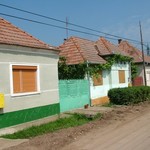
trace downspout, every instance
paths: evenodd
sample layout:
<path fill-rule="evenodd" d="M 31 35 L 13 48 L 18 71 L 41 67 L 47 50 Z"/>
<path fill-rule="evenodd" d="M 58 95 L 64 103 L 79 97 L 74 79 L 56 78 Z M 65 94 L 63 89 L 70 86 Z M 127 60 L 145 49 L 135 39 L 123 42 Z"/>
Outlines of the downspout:
<path fill-rule="evenodd" d="M 89 63 L 87 59 L 86 63 L 87 71 L 87 78 L 89 85 L 89 102 L 90 106 L 92 106 L 91 97 L 90 82 L 90 77 L 88 67 L 89 69 Z"/>

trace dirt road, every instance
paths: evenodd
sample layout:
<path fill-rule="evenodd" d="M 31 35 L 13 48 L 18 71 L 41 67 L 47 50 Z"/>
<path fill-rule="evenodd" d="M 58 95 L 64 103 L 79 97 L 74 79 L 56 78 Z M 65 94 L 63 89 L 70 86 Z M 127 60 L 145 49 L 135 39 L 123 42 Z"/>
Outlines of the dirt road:
<path fill-rule="evenodd" d="M 94 121 L 84 125 L 77 127 L 65 129 L 52 133 L 50 133 L 33 138 L 29 139 L 28 142 L 23 143 L 17 146 L 11 147 L 6 150 L 65 150 L 121 150 L 150 150 L 150 102 L 134 106 L 128 106 L 118 107 L 114 108 L 111 112 L 104 114 L 103 119 Z"/>
<path fill-rule="evenodd" d="M 122 124 L 115 126 L 112 125 L 106 128 L 101 129 L 101 128 L 95 130 L 78 139 L 78 140 L 63 148 L 63 150 L 149 150 L 150 148 L 150 111 L 148 111 L 142 115 L 137 117 L 132 120 L 125 122 Z"/>

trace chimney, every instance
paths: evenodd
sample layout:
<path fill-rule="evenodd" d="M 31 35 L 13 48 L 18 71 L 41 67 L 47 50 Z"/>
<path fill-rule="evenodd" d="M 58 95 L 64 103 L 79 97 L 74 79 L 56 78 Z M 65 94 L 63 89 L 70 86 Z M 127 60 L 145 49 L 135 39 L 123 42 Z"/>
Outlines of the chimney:
<path fill-rule="evenodd" d="M 122 40 L 123 39 L 118 39 L 118 44 L 120 44 Z"/>

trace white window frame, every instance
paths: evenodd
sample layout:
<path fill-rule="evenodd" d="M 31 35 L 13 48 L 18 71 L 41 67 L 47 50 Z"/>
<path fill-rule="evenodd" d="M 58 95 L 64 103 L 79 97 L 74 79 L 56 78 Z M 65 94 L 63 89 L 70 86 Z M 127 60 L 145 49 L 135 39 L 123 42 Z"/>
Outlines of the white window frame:
<path fill-rule="evenodd" d="M 37 94 L 41 93 L 40 88 L 40 72 L 39 65 L 32 64 L 10 64 L 10 90 L 11 96 L 23 96 L 28 95 Z M 13 90 L 14 89 L 13 86 L 13 67 L 14 65 L 17 66 L 32 66 L 37 67 L 37 79 L 36 77 L 37 83 L 37 91 L 36 92 L 32 92 L 18 93 L 14 93 Z"/>

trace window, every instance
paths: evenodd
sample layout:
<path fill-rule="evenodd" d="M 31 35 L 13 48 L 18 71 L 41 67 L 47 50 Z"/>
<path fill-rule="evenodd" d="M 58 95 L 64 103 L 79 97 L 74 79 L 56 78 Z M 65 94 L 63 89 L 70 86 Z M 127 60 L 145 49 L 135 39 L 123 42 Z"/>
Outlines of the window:
<path fill-rule="evenodd" d="M 38 91 L 37 80 L 37 70 L 38 72 L 37 66 L 25 66 L 17 65 L 13 65 L 12 68 L 13 86 L 13 92 L 14 94 L 21 93 L 25 93 L 36 92 Z"/>
<path fill-rule="evenodd" d="M 94 76 L 93 79 L 93 85 L 96 86 L 103 85 L 103 81 L 102 72 L 101 70 L 98 74 L 98 76 Z"/>
<path fill-rule="evenodd" d="M 125 83 L 125 71 L 124 70 L 120 70 L 118 71 L 119 77 L 119 83 Z"/>

